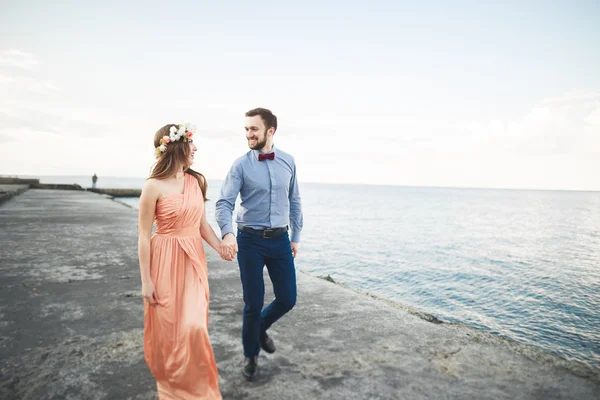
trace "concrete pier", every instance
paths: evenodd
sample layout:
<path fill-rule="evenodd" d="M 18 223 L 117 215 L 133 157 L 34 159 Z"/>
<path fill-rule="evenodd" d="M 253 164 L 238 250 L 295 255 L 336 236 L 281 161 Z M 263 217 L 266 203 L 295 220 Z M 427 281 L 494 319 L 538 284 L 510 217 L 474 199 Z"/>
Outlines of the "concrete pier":
<path fill-rule="evenodd" d="M 84 188 L 77 184 L 67 184 L 45 183 L 41 183 L 39 179 L 25 179 L 13 177 L 0 177 L 0 196 L 1 196 L 4 190 L 11 191 L 18 187 L 23 188 L 41 189 L 60 190 L 85 190 L 100 194 L 104 194 L 114 198 L 123 197 L 140 197 L 141 193 L 141 189 L 115 188 Z M 3 197 L 0 197 L 0 200 L 1 202 Z M 23 192 L 22 189 L 19 193 Z"/>
<path fill-rule="evenodd" d="M 298 272 L 299 297 L 296 307 L 269 331 L 277 346 L 276 354 L 259 356 L 260 376 L 257 382 L 248 383 L 241 376 L 242 357 L 241 328 L 242 295 L 237 264 L 221 261 L 207 246 L 211 292 L 210 334 L 220 373 L 220 386 L 225 399 L 358 399 L 600 399 L 600 372 L 532 348 L 460 324 L 432 323 L 403 309 L 400 305 L 376 299 L 304 273 Z M 156 386 L 143 358 L 143 312 L 137 256 L 137 211 L 92 192 L 30 189 L 0 204 L 0 399 L 156 399 Z M 267 275 L 266 303 L 273 298 Z"/>
<path fill-rule="evenodd" d="M 0 184 L 0 204 L 19 194 L 23 193 L 29 189 L 29 185 L 17 184 L 12 184 L 8 185 L 4 184 Z"/>

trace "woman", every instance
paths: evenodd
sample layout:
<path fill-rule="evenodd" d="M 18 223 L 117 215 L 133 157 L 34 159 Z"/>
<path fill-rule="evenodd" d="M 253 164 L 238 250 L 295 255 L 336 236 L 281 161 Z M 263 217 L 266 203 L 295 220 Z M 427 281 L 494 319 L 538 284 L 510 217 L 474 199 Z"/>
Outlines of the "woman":
<path fill-rule="evenodd" d="M 218 372 L 207 330 L 208 318 L 209 292 L 206 261 L 202 239 L 229 261 L 233 257 L 221 243 L 206 219 L 204 209 L 207 187 L 206 180 L 201 174 L 190 169 L 197 149 L 193 142 L 194 129 L 188 124 L 169 124 L 158 130 L 154 138 L 155 154 L 158 160 L 145 184 L 140 198 L 139 219 L 139 257 L 145 313 L 144 324 L 144 345 L 145 359 L 156 381 L 160 399 L 221 399 L 218 383 Z M 157 231 L 152 236 L 152 226 L 156 219 Z"/>

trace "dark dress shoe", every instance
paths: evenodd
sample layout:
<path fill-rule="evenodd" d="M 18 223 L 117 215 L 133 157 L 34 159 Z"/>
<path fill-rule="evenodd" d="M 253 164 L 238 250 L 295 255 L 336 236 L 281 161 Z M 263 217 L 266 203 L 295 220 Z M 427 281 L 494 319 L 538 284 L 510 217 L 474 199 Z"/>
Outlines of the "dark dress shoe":
<path fill-rule="evenodd" d="M 275 353 L 276 349 L 275 345 L 272 339 L 265 332 L 261 334 L 259 338 L 260 346 L 264 351 L 270 354 Z"/>
<path fill-rule="evenodd" d="M 248 381 L 252 381 L 255 380 L 258 374 L 258 367 L 257 363 L 258 361 L 258 357 L 256 356 L 254 357 L 246 357 L 245 360 L 245 364 L 242 370 L 242 372 L 244 376 Z"/>

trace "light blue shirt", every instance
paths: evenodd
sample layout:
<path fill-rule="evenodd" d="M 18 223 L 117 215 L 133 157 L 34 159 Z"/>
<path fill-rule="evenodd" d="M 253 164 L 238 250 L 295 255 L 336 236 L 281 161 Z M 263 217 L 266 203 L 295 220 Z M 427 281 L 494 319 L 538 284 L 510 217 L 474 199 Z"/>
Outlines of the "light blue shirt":
<path fill-rule="evenodd" d="M 274 147 L 270 150 L 276 154 L 274 160 L 258 161 L 259 150 L 252 150 L 236 160 L 233 164 L 221 188 L 220 195 L 216 203 L 216 219 L 221 230 L 222 237 L 229 233 L 233 233 L 232 217 L 238 193 L 241 197 L 241 207 L 237 215 L 236 223 L 250 228 L 259 229 L 276 228 L 290 226 L 292 232 L 291 237 L 291 242 L 299 242 L 303 223 L 303 218 L 294 157 Z"/>

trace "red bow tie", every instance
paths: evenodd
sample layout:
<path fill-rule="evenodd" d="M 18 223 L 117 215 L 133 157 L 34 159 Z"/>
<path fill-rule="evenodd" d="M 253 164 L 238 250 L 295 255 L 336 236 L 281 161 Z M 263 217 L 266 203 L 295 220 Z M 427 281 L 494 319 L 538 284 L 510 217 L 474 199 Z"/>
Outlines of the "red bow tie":
<path fill-rule="evenodd" d="M 274 160 L 275 156 L 275 155 L 272 151 L 271 153 L 265 154 L 259 153 L 258 158 L 259 161 L 263 161 L 268 159 L 269 160 Z"/>

